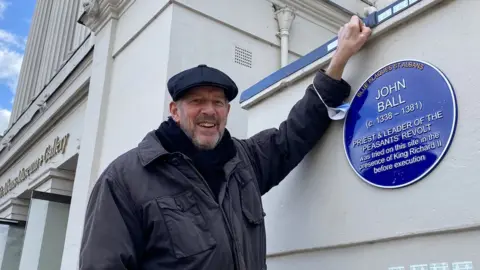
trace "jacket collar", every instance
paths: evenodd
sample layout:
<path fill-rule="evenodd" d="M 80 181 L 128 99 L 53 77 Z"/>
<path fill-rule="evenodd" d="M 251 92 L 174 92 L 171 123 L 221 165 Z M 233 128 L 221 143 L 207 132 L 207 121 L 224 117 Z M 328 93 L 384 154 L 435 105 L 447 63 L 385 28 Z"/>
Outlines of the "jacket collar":
<path fill-rule="evenodd" d="M 146 167 L 156 160 L 163 156 L 169 155 L 170 154 L 162 145 L 155 133 L 155 131 L 150 131 L 138 145 L 138 155 L 140 159 L 142 166 Z M 237 154 L 229 161 L 225 164 L 224 169 L 227 177 L 235 170 L 238 165 L 242 163 L 237 150 Z"/>
<path fill-rule="evenodd" d="M 150 131 L 138 145 L 138 155 L 140 159 L 142 165 L 145 167 L 162 156 L 169 154 L 169 152 L 163 147 L 158 138 L 155 134 L 155 131 Z"/>

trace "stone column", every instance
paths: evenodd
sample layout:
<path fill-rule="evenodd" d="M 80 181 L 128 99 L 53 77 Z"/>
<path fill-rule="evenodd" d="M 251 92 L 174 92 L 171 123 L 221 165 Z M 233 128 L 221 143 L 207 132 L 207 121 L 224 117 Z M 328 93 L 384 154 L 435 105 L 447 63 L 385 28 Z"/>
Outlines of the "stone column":
<path fill-rule="evenodd" d="M 0 226 L 0 270 L 18 269 L 20 261 L 20 256 L 22 252 L 25 230 L 24 225 L 8 225 L 3 222 Z"/>
<path fill-rule="evenodd" d="M 28 213 L 29 200 L 14 198 L 12 198 L 3 203 L 0 209 L 0 270 L 18 269 L 23 246 L 25 227 L 25 223 Z"/>
<path fill-rule="evenodd" d="M 70 197 L 51 193 L 34 193 L 30 205 L 30 209 L 25 233 L 25 237 L 20 261 L 19 270 L 45 270 L 60 269 L 61 257 L 63 250 L 65 235 L 69 213 L 69 203 Z"/>
<path fill-rule="evenodd" d="M 75 179 L 73 187 L 71 211 L 76 214 L 71 215 L 68 224 L 61 270 L 74 270 L 78 269 L 78 263 L 80 247 L 83 233 L 84 217 L 89 197 L 91 183 L 97 175 L 101 145 L 105 119 L 105 113 L 108 102 L 108 97 L 110 90 L 110 75 L 112 68 L 112 58 L 113 36 L 116 29 L 116 21 L 109 21 L 105 26 L 101 32 L 96 35 L 95 40 L 95 47 L 89 87 L 89 95 L 84 120 L 84 130 Z"/>
<path fill-rule="evenodd" d="M 39 80 L 34 90 L 29 97 L 30 101 L 38 95 L 54 76 L 61 66 L 68 54 L 73 42 L 77 14 L 79 6 L 78 4 L 78 0 L 54 0 L 51 17 L 48 26 L 47 38 L 45 43 L 42 58 L 42 67 L 39 76 Z"/>
<path fill-rule="evenodd" d="M 71 212 L 66 233 L 65 245 L 62 259 L 61 270 L 75 270 L 79 268 L 79 257 L 85 219 L 85 214 L 91 189 L 98 176 L 99 157 L 101 156 L 102 141 L 110 90 L 110 83 L 113 61 L 112 51 L 119 16 L 132 0 L 85 0 L 86 13 L 80 20 L 95 34 L 95 47 L 91 72 L 88 101 L 84 116 L 84 128 L 72 195 Z"/>
<path fill-rule="evenodd" d="M 19 266 L 18 270 L 45 270 L 60 269 L 61 262 L 70 207 L 71 194 L 73 185 L 74 173 L 70 171 L 51 169 L 37 180 L 30 183 L 35 189 L 31 197 L 25 232 L 25 238 Z"/>
<path fill-rule="evenodd" d="M 48 28 L 53 0 L 37 0 L 28 39 L 25 50 L 22 67 L 20 72 L 17 89 L 10 122 L 10 126 L 18 119 L 28 105 L 28 97 L 32 95 L 29 93 L 34 91 L 41 66 L 43 50 Z"/>

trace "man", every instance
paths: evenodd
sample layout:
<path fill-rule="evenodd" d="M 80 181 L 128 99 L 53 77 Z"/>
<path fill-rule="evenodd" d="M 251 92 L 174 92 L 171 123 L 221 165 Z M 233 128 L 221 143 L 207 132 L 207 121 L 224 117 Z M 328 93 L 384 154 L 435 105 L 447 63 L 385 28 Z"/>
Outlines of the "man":
<path fill-rule="evenodd" d="M 173 100 L 170 106 L 171 117 L 156 130 L 149 133 L 137 147 L 119 157 L 107 167 L 93 189 L 88 207 L 80 257 L 80 269 L 85 270 L 127 269 L 132 270 L 186 269 L 257 270 L 266 269 L 266 239 L 261 196 L 283 180 L 286 175 L 300 162 L 322 136 L 330 122 L 325 104 L 331 107 L 339 106 L 349 94 L 351 88 L 341 77 L 347 62 L 365 43 L 371 32 L 357 17 L 352 17 L 351 21 L 340 30 L 338 48 L 326 72 L 318 72 L 313 82 L 306 90 L 304 97 L 292 108 L 288 117 L 277 129 L 267 129 L 246 140 L 233 139 L 225 127 L 230 107 L 229 102 L 236 97 L 238 90 L 234 82 L 225 74 L 217 70 L 203 65 L 183 72 L 170 79 L 167 85 Z"/>

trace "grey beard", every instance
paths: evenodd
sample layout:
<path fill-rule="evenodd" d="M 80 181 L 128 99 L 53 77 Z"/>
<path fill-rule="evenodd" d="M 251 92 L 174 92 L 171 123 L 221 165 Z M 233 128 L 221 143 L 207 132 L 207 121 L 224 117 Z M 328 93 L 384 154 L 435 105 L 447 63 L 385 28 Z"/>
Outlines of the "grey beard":
<path fill-rule="evenodd" d="M 215 148 L 223 137 L 224 133 L 225 132 L 220 132 L 220 133 L 217 140 L 214 144 L 215 145 L 204 145 L 197 141 L 193 133 L 189 132 L 186 128 L 183 127 L 183 125 L 180 125 L 181 130 L 184 132 L 194 145 L 197 149 L 202 150 L 211 150 Z"/>

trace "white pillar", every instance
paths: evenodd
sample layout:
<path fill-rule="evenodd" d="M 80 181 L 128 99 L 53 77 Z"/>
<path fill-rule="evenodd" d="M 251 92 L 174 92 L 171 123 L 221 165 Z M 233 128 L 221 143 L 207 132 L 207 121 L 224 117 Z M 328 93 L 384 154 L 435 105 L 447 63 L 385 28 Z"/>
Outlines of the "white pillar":
<path fill-rule="evenodd" d="M 28 214 L 29 200 L 14 198 L 13 198 L 2 204 L 0 211 L 0 270 L 18 269 L 20 261 L 20 257 L 22 252 L 25 232 L 25 221 L 27 220 Z"/>
<path fill-rule="evenodd" d="M 119 14 L 127 7 L 131 0 L 84 0 L 86 13 L 80 18 L 95 35 L 95 44 L 89 89 L 89 94 L 84 119 L 84 128 L 72 195 L 71 210 L 72 214 L 68 222 L 64 250 L 62 259 L 61 270 L 78 270 L 79 255 L 83 233 L 85 214 L 91 189 L 96 180 L 98 175 L 106 113 L 110 91 L 113 57 L 112 53 Z"/>
<path fill-rule="evenodd" d="M 78 11 L 78 0 L 54 0 L 51 17 L 48 26 L 47 38 L 45 43 L 42 58 L 42 67 L 39 76 L 39 80 L 34 91 L 30 92 L 29 101 L 33 99 L 38 95 L 54 76 L 67 56 L 72 45 L 76 23 L 76 18 Z"/>
<path fill-rule="evenodd" d="M 84 128 L 74 184 L 73 188 L 71 209 L 72 213 L 68 222 L 64 251 L 61 268 L 63 270 L 73 270 L 78 269 L 78 259 L 83 232 L 84 218 L 89 196 L 91 184 L 97 178 L 98 167 L 104 127 L 106 109 L 108 102 L 108 97 L 110 89 L 110 77 L 112 62 L 112 50 L 115 30 L 116 28 L 116 21 L 109 21 L 103 29 L 95 38 L 95 47 L 92 66 L 88 101 L 84 119 Z"/>
<path fill-rule="evenodd" d="M 279 34 L 281 41 L 281 67 L 288 65 L 289 47 L 289 36 L 291 25 L 295 17 L 294 10 L 290 7 L 286 6 L 275 12 L 275 14 L 278 24 L 279 30 Z"/>
<path fill-rule="evenodd" d="M 51 193 L 34 192 L 30 204 L 30 209 L 25 232 L 25 236 L 20 263 L 19 270 L 45 270 L 60 269 L 61 257 L 63 250 L 65 235 L 69 213 L 69 209 L 70 197 Z"/>
<path fill-rule="evenodd" d="M 41 63 L 45 40 L 48 28 L 48 23 L 51 12 L 53 0 L 37 0 L 30 30 L 20 73 L 10 122 L 10 126 L 18 119 L 25 109 L 28 103 L 28 98 L 35 87 L 41 67 Z"/>
<path fill-rule="evenodd" d="M 70 215 L 67 228 L 63 257 L 62 258 L 61 270 L 74 270 L 78 269 L 79 255 L 83 233 L 84 221 L 86 209 L 92 184 L 97 179 L 99 159 L 101 152 L 103 132 L 110 89 L 110 80 L 113 60 L 112 53 L 116 29 L 117 20 L 100 8 L 109 1 L 98 1 L 92 0 L 86 8 L 87 12 L 84 18 L 82 19 L 85 23 L 95 34 L 95 49 L 93 53 L 93 59 L 89 89 L 89 96 L 84 118 L 84 129 L 79 157 L 72 195 L 71 212 L 76 214 Z"/>
<path fill-rule="evenodd" d="M 28 216 L 29 200 L 16 198 L 12 198 L 0 205 L 0 270 L 18 269 L 23 246 L 25 230 L 25 222 Z"/>
<path fill-rule="evenodd" d="M 22 251 L 23 247 L 24 237 L 25 231 L 24 224 L 20 225 L 8 225 L 4 223 L 0 225 L 0 270 L 5 270 L 18 269 L 20 261 L 20 255 Z"/>

